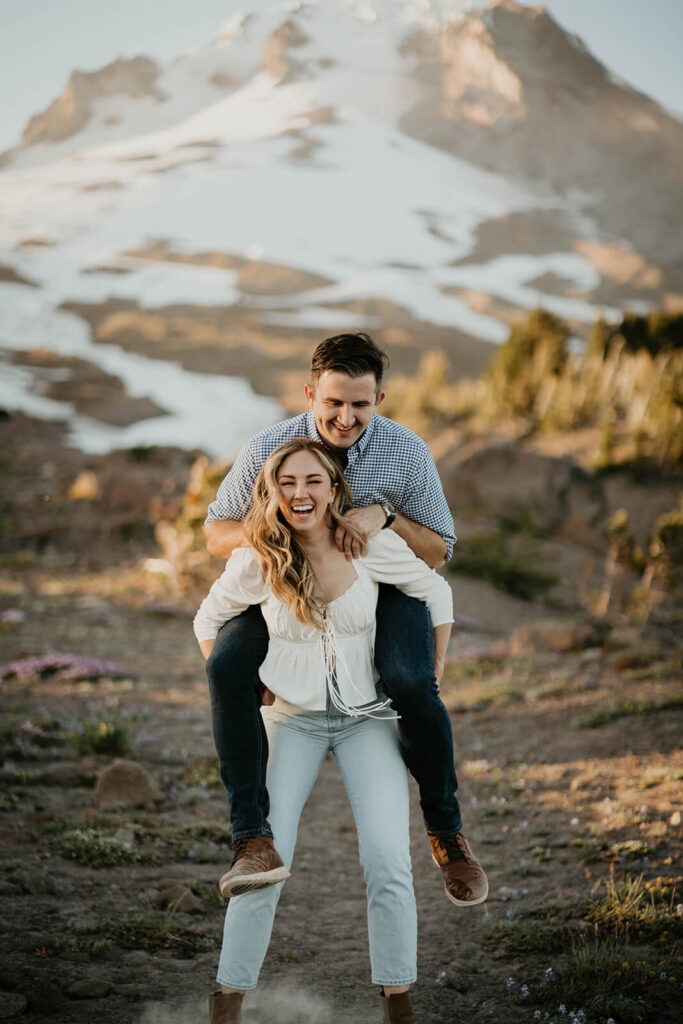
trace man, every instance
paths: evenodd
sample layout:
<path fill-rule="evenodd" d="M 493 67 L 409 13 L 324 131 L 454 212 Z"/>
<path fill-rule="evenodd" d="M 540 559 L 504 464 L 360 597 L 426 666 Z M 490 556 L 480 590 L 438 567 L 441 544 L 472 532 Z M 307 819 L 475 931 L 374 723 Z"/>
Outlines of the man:
<path fill-rule="evenodd" d="M 368 540 L 382 529 L 394 529 L 431 568 L 442 566 L 451 556 L 454 540 L 453 523 L 432 456 L 424 441 L 408 430 L 376 413 L 385 396 L 381 383 L 388 359 L 367 334 L 342 334 L 323 341 L 313 353 L 310 382 L 305 389 L 310 411 L 257 433 L 243 448 L 209 508 L 205 528 L 207 546 L 214 556 L 228 559 L 235 548 L 246 545 L 241 523 L 250 507 L 254 481 L 265 459 L 281 444 L 294 437 L 306 436 L 330 448 L 343 462 L 356 505 L 347 516 Z M 437 691 L 444 664 L 434 665 L 432 624 L 425 605 L 393 588 L 382 584 L 378 601 L 375 659 L 382 683 L 399 716 L 399 736 L 403 758 L 419 786 L 421 805 L 434 860 L 441 869 L 448 898 L 459 906 L 481 903 L 489 894 L 486 876 L 462 834 L 449 717 Z M 223 780 L 230 800 L 235 859 L 220 884 L 225 896 L 281 880 L 283 865 L 273 845 L 266 785 L 267 742 L 260 712 L 258 669 L 267 652 L 267 628 L 257 605 L 222 627 L 206 666 L 211 695 L 213 732 Z M 363 554 L 359 542 L 339 528 L 335 540 L 349 559 Z"/>

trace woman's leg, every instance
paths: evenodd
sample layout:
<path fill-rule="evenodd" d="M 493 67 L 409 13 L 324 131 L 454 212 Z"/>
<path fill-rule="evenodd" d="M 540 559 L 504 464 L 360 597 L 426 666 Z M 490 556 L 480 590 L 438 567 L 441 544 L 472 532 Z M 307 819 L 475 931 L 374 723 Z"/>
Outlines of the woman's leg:
<path fill-rule="evenodd" d="M 263 714 L 270 749 L 267 782 L 270 798 L 270 821 L 276 846 L 286 865 L 290 869 L 295 847 L 299 818 L 329 747 L 325 714 L 289 716 L 264 708 Z M 231 898 L 227 911 L 217 979 L 226 991 L 243 991 L 254 988 L 269 944 L 276 907 L 282 888 L 281 883 Z"/>
<path fill-rule="evenodd" d="M 358 833 L 360 859 L 366 883 L 369 942 L 373 983 L 384 987 L 389 994 L 405 990 L 416 979 L 417 919 L 409 846 L 409 805 L 408 774 L 400 753 L 395 722 L 369 719 L 353 720 L 350 724 L 347 718 L 335 734 L 333 747 L 351 804 Z"/>

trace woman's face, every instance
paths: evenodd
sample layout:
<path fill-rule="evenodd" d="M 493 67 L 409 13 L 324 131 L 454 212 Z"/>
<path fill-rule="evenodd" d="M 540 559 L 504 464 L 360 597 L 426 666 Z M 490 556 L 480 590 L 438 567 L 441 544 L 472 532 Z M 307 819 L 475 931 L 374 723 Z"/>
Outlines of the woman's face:
<path fill-rule="evenodd" d="M 326 511 L 334 499 L 336 486 L 331 484 L 330 476 L 314 454 L 308 451 L 302 450 L 290 455 L 282 462 L 277 474 L 277 480 L 281 493 L 279 505 L 280 512 L 291 529 L 295 532 L 309 534 L 323 527 L 327 529 Z"/>

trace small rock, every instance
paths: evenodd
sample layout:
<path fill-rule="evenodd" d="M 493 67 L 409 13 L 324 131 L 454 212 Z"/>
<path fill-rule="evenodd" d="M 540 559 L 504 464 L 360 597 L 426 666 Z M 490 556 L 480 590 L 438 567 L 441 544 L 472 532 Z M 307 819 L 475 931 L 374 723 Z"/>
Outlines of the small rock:
<path fill-rule="evenodd" d="M 150 954 L 144 950 L 134 950 L 129 952 L 125 956 L 125 963 L 129 966 L 138 967 L 148 965 L 150 958 Z"/>
<path fill-rule="evenodd" d="M 180 913 L 204 913 L 204 907 L 201 901 L 185 885 L 177 884 L 165 887 L 155 894 L 153 900 L 154 906 L 172 909 Z"/>
<path fill-rule="evenodd" d="M 153 808 L 155 803 L 164 801 L 164 796 L 157 788 L 148 772 L 140 765 L 131 761 L 118 760 L 103 770 L 98 779 L 93 796 L 93 803 L 101 810 L 112 810 L 123 807 L 140 807 Z"/>
<path fill-rule="evenodd" d="M 600 647 L 590 647 L 583 651 L 580 657 L 581 664 L 587 664 L 601 659 L 604 655 L 603 649 Z"/>
<path fill-rule="evenodd" d="M 16 625 L 24 623 L 26 620 L 26 614 L 23 610 L 15 608 L 12 608 L 6 609 L 0 614 L 0 624 Z"/>
<path fill-rule="evenodd" d="M 119 827 L 114 833 L 114 838 L 123 845 L 129 848 L 133 847 L 135 843 L 135 835 L 133 831 L 124 827 Z"/>
<path fill-rule="evenodd" d="M 105 978 L 95 977 L 81 979 L 71 984 L 66 992 L 72 999 L 96 999 L 106 997 L 111 991 L 111 983 Z"/>
<path fill-rule="evenodd" d="M 59 988 L 51 981 L 34 975 L 27 986 L 24 982 L 24 993 L 31 1009 L 38 1013 L 49 1017 L 58 1012 L 63 1002 L 63 995 Z"/>
<path fill-rule="evenodd" d="M 13 1018 L 18 1017 L 24 1013 L 27 1007 L 27 1000 L 25 996 L 18 992 L 0 992 L 0 1020 L 5 1021 Z"/>
<path fill-rule="evenodd" d="M 72 501 L 95 501 L 101 499 L 101 489 L 99 483 L 95 474 L 90 471 L 82 471 L 71 484 L 67 492 L 67 497 Z"/>
<path fill-rule="evenodd" d="M 563 653 L 581 649 L 595 644 L 595 633 L 590 625 L 576 621 L 570 620 L 542 619 L 523 624 L 514 631 L 510 640 L 510 655 L 521 656 L 544 652 Z"/>
<path fill-rule="evenodd" d="M 0 879 L 0 895 L 5 896 L 18 895 L 24 891 L 21 886 L 13 882 Z"/>
<path fill-rule="evenodd" d="M 680 826 L 681 822 L 681 811 L 676 811 L 672 813 L 672 814 L 669 820 L 670 824 L 675 827 Z"/>
<path fill-rule="evenodd" d="M 54 880 L 50 874 L 43 869 L 18 870 L 13 876 L 13 881 L 21 886 L 22 892 L 34 895 L 45 894 L 55 894 L 57 890 Z"/>
<path fill-rule="evenodd" d="M 160 891 L 164 889 L 185 885 L 184 880 L 174 877 L 164 877 L 156 883 L 156 888 Z"/>

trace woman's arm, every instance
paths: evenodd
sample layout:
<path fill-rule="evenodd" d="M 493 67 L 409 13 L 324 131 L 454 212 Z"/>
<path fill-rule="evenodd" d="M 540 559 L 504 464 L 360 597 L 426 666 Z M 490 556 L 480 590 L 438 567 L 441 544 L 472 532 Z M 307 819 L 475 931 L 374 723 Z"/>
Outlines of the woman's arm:
<path fill-rule="evenodd" d="M 266 595 L 266 587 L 261 569 L 255 562 L 251 550 L 243 548 L 237 548 L 229 560 L 223 573 L 214 583 L 199 609 L 194 620 L 194 629 L 195 635 L 204 655 L 208 656 L 202 645 L 214 641 L 224 623 L 242 613 L 251 605 L 260 603 Z"/>
<path fill-rule="evenodd" d="M 393 531 L 386 529 L 370 540 L 364 562 L 371 575 L 376 581 L 394 585 L 408 595 L 422 601 L 428 606 L 434 627 L 451 623 L 453 618 L 452 593 L 449 584 L 422 560 L 418 558 L 403 539 Z"/>

